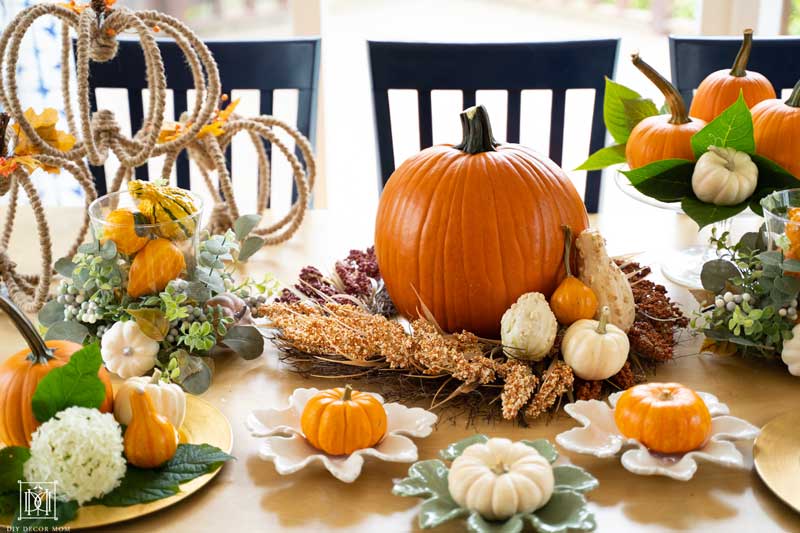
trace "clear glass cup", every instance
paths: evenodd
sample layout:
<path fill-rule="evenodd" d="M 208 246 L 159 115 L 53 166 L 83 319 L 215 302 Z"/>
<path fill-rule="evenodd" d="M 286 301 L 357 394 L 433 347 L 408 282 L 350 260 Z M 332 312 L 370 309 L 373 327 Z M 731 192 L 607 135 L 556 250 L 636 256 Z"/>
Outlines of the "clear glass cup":
<path fill-rule="evenodd" d="M 769 250 L 782 250 L 787 258 L 800 259 L 800 188 L 795 188 L 774 192 L 762 199 L 761 203 L 763 210 L 765 222 L 763 232 L 763 238 Z M 790 220 L 792 208 L 798 208 L 797 222 Z"/>
<path fill-rule="evenodd" d="M 196 259 L 198 251 L 200 230 L 203 219 L 204 205 L 201 197 L 189 191 L 186 191 L 192 198 L 197 211 L 190 216 L 166 222 L 149 224 L 135 223 L 134 228 L 137 237 L 144 237 L 148 239 L 165 238 L 169 240 L 180 250 L 184 257 L 186 267 L 181 277 L 193 273 L 197 263 Z M 137 202 L 128 191 L 121 191 L 100 197 L 89 205 L 89 214 L 93 235 L 97 240 L 102 242 L 126 225 L 113 223 L 108 220 L 109 214 L 118 209 L 126 209 L 137 213 Z M 176 230 L 178 228 L 194 228 L 190 231 Z M 132 259 L 138 252 L 129 254 Z"/>

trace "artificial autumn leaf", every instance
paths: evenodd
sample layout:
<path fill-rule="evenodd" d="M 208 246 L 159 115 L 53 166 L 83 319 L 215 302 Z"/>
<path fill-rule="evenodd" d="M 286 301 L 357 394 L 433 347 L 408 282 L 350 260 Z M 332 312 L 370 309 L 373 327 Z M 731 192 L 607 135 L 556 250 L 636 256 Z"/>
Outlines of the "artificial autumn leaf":
<path fill-rule="evenodd" d="M 23 166 L 29 173 L 37 168 L 41 168 L 42 164 L 37 160 L 29 156 L 13 156 L 8 158 L 0 157 L 0 177 L 8 178 L 19 166 Z"/>
<path fill-rule="evenodd" d="M 68 9 L 79 15 L 86 9 L 91 7 L 91 3 L 87 3 L 79 4 L 74 0 L 70 0 L 70 2 L 64 2 L 57 4 L 60 6 Z M 105 5 L 106 11 L 110 10 L 117 0 L 105 0 Z"/>
<path fill-rule="evenodd" d="M 726 357 L 735 354 L 738 348 L 735 344 L 727 341 L 718 341 L 707 337 L 703 342 L 700 352 L 703 353 L 712 353 L 713 355 Z"/>
<path fill-rule="evenodd" d="M 184 124 L 180 123 L 181 122 L 167 121 L 160 131 L 156 143 L 161 144 L 173 141 L 178 139 L 184 129 Z"/>
<path fill-rule="evenodd" d="M 224 125 L 230 117 L 239 103 L 240 99 L 237 99 L 233 101 L 224 109 L 217 110 L 214 119 L 208 124 L 203 127 L 198 133 L 198 137 L 202 137 L 209 134 L 219 137 L 225 132 Z"/>
<path fill-rule="evenodd" d="M 37 114 L 32 108 L 28 108 L 23 115 L 39 136 L 51 147 L 64 152 L 68 151 L 77 143 L 73 136 L 56 128 L 58 120 L 58 112 L 52 108 L 46 108 L 41 114 Z M 33 156 L 41 153 L 18 124 L 13 124 L 12 128 L 17 136 L 17 140 L 14 151 L 15 156 Z M 44 170 L 50 173 L 58 173 L 58 168 L 45 165 L 41 165 Z"/>

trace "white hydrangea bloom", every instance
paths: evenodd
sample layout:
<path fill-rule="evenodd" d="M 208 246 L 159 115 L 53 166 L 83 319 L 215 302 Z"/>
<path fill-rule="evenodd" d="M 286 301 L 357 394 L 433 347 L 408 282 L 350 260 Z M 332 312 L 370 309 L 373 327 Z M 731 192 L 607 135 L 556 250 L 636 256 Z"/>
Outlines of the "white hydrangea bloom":
<path fill-rule="evenodd" d="M 108 493 L 118 486 L 126 471 L 126 462 L 123 456 L 123 439 L 121 428 L 112 415 L 88 408 L 70 407 L 43 424 L 33 433 L 31 445 L 31 456 L 24 466 L 25 480 L 33 482 L 45 482 L 56 481 L 58 498 L 66 501 L 74 500 L 81 504 Z"/>

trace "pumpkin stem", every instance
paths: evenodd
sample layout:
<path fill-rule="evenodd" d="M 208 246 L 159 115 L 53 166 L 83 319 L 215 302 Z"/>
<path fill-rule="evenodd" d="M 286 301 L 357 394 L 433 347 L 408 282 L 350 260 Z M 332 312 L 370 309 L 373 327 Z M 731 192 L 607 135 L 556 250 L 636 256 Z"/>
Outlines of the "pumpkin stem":
<path fill-rule="evenodd" d="M 641 59 L 637 51 L 631 55 L 633 65 L 645 75 L 661 92 L 664 96 L 671 113 L 670 124 L 680 125 L 692 122 L 687 113 L 685 102 L 675 87 L 652 67 Z"/>
<path fill-rule="evenodd" d="M 607 327 L 610 311 L 608 306 L 603 306 L 596 331 L 598 334 L 605 335 L 607 332 Z"/>
<path fill-rule="evenodd" d="M 351 385 L 347 384 L 345 386 L 344 394 L 342 398 L 342 401 L 346 402 L 351 400 L 352 390 L 352 389 Z"/>
<path fill-rule="evenodd" d="M 10 299 L 3 295 L 0 295 L 0 309 L 7 313 L 14 323 L 16 328 L 22 335 L 31 351 L 27 358 L 34 364 L 43 364 L 50 360 L 54 357 L 53 351 L 47 346 L 33 324 L 24 313 L 22 313 Z"/>
<path fill-rule="evenodd" d="M 488 114 L 486 110 L 482 105 L 477 105 L 469 108 L 461 112 L 460 117 L 462 126 L 463 136 L 461 143 L 453 147 L 457 149 L 469 154 L 475 154 L 493 151 L 498 144 L 493 137 L 491 126 Z"/>
<path fill-rule="evenodd" d="M 733 158 L 729 155 L 728 151 L 716 146 L 710 145 L 708 148 L 708 150 L 721 158 L 725 161 L 725 168 L 730 171 L 734 171 L 734 165 Z"/>
<path fill-rule="evenodd" d="M 566 275 L 568 277 L 572 277 L 571 268 L 571 254 L 572 232 L 570 227 L 566 225 L 562 225 L 562 229 L 564 233 L 564 259 Z"/>
<path fill-rule="evenodd" d="M 800 81 L 798 81 L 794 87 L 789 97 L 785 102 L 786 105 L 796 108 L 800 108 Z"/>
<path fill-rule="evenodd" d="M 753 30 L 749 28 L 744 30 L 742 43 L 729 74 L 735 77 L 742 77 L 746 76 L 746 68 L 750 57 L 752 46 Z"/>
<path fill-rule="evenodd" d="M 157 384 L 161 378 L 162 374 L 161 370 L 157 368 L 155 368 L 152 376 L 149 383 L 152 384 Z"/>

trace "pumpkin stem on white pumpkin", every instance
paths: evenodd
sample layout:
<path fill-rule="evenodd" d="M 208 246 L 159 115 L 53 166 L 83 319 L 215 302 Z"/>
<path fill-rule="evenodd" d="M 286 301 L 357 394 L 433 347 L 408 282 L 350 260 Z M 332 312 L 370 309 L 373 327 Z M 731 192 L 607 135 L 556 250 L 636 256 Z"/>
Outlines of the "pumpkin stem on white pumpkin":
<path fill-rule="evenodd" d="M 746 68 L 750 57 L 752 46 L 753 30 L 749 28 L 743 31 L 743 39 L 742 43 L 729 74 L 735 77 L 746 77 Z"/>
<path fill-rule="evenodd" d="M 668 107 L 671 113 L 670 124 L 680 125 L 691 122 L 683 98 L 674 86 L 651 66 L 641 59 L 638 52 L 634 52 L 631 56 L 633 65 L 649 79 L 658 88 L 665 98 Z"/>
<path fill-rule="evenodd" d="M 463 135 L 461 143 L 453 147 L 457 149 L 469 154 L 476 154 L 486 152 L 495 151 L 495 148 L 499 143 L 494 139 L 488 114 L 486 110 L 482 105 L 477 105 L 469 108 L 461 112 L 460 117 Z"/>
<path fill-rule="evenodd" d="M 352 389 L 351 385 L 347 384 L 345 386 L 344 393 L 342 399 L 342 401 L 346 402 L 351 400 L 352 393 Z"/>
<path fill-rule="evenodd" d="M 160 369 L 159 368 L 155 368 L 150 380 L 149 384 L 158 384 L 159 380 L 161 379 L 162 373 Z"/>
<path fill-rule="evenodd" d="M 571 228 L 567 225 L 562 225 L 562 229 L 564 234 L 564 260 L 566 275 L 566 277 L 573 277 L 571 270 L 571 254 L 572 236 L 572 232 Z"/>
<path fill-rule="evenodd" d="M 607 326 L 610 314 L 610 310 L 608 306 L 603 306 L 601 310 L 600 317 L 599 316 L 598 326 L 596 330 L 598 334 L 605 335 L 607 332 Z"/>
<path fill-rule="evenodd" d="M 733 158 L 728 151 L 722 148 L 712 145 L 708 146 L 708 150 L 721 158 L 725 161 L 724 167 L 728 170 L 733 172 L 735 168 Z"/>
<path fill-rule="evenodd" d="M 28 318 L 10 299 L 3 295 L 0 295 L 0 307 L 11 319 L 14 323 L 16 328 L 24 338 L 31 351 L 27 359 L 36 364 L 42 364 L 54 358 L 53 351 L 48 347 L 32 323 Z"/>
<path fill-rule="evenodd" d="M 789 97 L 785 102 L 785 104 L 791 107 L 796 108 L 800 108 L 800 81 L 798 81 L 794 87 Z"/>

